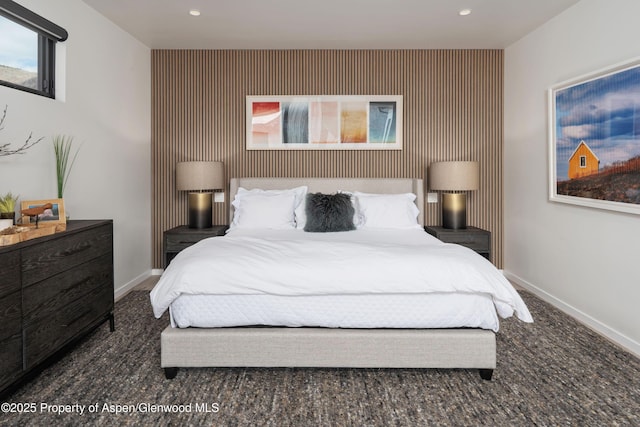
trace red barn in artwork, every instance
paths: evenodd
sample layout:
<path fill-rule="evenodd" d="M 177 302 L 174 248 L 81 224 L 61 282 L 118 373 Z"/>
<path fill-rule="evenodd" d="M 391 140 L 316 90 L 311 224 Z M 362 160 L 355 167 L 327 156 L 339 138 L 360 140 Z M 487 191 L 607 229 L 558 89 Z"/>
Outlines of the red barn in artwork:
<path fill-rule="evenodd" d="M 571 179 L 584 177 L 598 172 L 599 170 L 600 160 L 593 152 L 583 140 L 582 140 L 569 159 L 568 179 Z"/>

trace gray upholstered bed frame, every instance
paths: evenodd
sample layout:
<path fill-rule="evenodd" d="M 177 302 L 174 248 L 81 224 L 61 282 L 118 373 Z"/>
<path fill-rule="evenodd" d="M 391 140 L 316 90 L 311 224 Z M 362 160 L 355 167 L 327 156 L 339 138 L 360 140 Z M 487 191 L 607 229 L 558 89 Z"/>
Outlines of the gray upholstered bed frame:
<path fill-rule="evenodd" d="M 350 329 L 259 327 L 217 328 L 173 328 L 169 326 L 161 333 L 161 364 L 168 379 L 176 376 L 178 367 L 326 367 L 363 368 L 450 368 L 479 369 L 482 378 L 490 380 L 496 365 L 496 340 L 493 331 L 478 329 Z M 420 210 L 419 222 L 423 225 L 424 217 L 423 181 L 419 179 L 331 178 L 233 178 L 230 184 L 231 201 L 239 188 L 285 189 L 307 184 L 310 192 L 332 193 L 339 190 L 378 193 L 399 193 L 410 192 L 417 195 L 416 203 Z M 234 212 L 230 206 L 230 219 Z"/>

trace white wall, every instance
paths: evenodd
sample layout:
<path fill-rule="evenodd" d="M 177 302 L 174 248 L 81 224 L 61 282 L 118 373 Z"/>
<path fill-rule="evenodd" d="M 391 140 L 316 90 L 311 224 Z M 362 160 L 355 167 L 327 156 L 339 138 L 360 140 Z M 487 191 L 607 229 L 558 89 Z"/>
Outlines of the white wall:
<path fill-rule="evenodd" d="M 10 191 L 26 200 L 53 198 L 57 197 L 54 156 L 51 139 L 56 134 L 73 135 L 76 146 L 81 146 L 64 195 L 66 210 L 72 219 L 114 219 L 114 263 L 116 296 L 150 275 L 150 190 L 150 49 L 126 33 L 79 0 L 20 0 L 19 3 L 66 29 L 70 35 L 68 41 L 58 44 L 57 70 L 61 70 L 55 100 L 0 86 L 0 108 L 9 105 L 4 127 L 0 134 L 0 143 L 20 144 L 30 132 L 45 139 L 25 154 L 0 157 L 0 195 Z"/>
<path fill-rule="evenodd" d="M 600 0 L 583 0 L 505 50 L 505 257 L 504 270 L 508 277 L 570 313 L 640 356 L 640 216 L 548 202 L 548 184 L 547 89 L 556 84 L 640 56 L 640 27 L 638 23 L 640 4 L 637 0 L 619 0 L 613 3 Z"/>

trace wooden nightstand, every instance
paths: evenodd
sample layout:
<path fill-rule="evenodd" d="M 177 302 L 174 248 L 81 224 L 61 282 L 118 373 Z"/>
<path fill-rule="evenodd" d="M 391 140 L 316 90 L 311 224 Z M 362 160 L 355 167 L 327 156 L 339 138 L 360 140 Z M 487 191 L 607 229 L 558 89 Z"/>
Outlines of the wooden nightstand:
<path fill-rule="evenodd" d="M 219 236 L 223 236 L 228 228 L 228 225 L 214 225 L 210 228 L 198 229 L 190 228 L 187 226 L 180 226 L 167 230 L 163 234 L 164 266 L 166 268 L 174 257 L 182 250 L 206 238 Z"/>
<path fill-rule="evenodd" d="M 472 249 L 489 260 L 491 260 L 491 232 L 475 227 L 468 227 L 465 229 L 460 229 L 456 230 L 444 228 L 440 226 L 425 226 L 425 231 L 442 241 L 446 243 L 453 243 L 462 245 Z"/>

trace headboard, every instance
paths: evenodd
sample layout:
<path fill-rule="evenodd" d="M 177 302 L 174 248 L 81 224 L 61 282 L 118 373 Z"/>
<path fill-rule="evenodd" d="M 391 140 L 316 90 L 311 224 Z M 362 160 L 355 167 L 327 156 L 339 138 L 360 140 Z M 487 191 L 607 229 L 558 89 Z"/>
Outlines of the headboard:
<path fill-rule="evenodd" d="M 424 202 L 423 179 L 402 178 L 277 178 L 242 177 L 244 178 L 231 178 L 230 183 L 230 200 L 232 202 L 239 187 L 247 189 L 259 188 L 267 190 L 274 189 L 287 189 L 306 185 L 309 192 L 334 193 L 340 190 L 347 191 L 359 191 L 369 193 L 385 194 L 398 193 L 414 193 L 417 197 L 415 202 L 419 210 L 418 223 L 424 226 Z M 229 222 L 233 217 L 233 206 L 229 202 Z"/>

